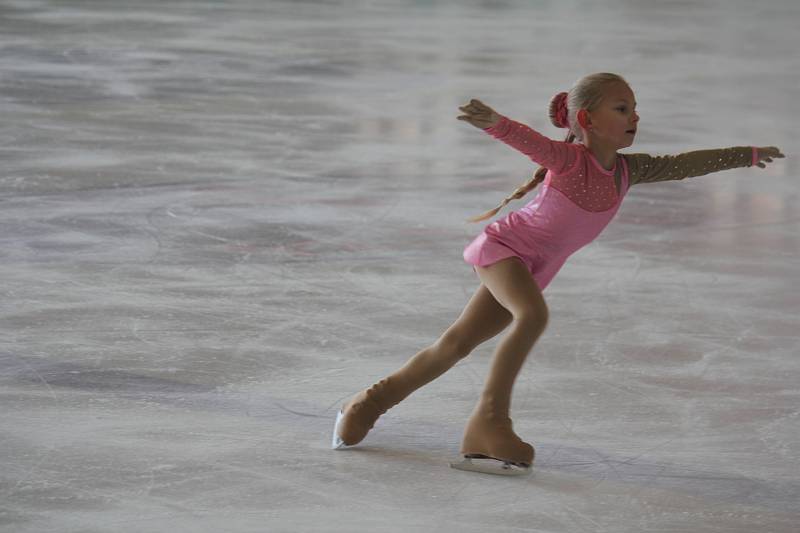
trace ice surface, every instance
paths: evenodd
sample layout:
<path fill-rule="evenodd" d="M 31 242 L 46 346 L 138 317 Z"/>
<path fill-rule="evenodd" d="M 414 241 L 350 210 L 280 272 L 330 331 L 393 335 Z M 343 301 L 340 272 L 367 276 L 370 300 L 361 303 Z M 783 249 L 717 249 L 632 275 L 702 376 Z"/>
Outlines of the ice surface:
<path fill-rule="evenodd" d="M 345 1 L 117 2 L 0 0 L 0 225 L 0 529 L 4 532 L 352 532 L 356 531 L 485 532 L 796 532 L 800 521 L 800 358 L 800 284 L 797 140 L 800 5 L 793 0 L 741 1 Z M 330 450 L 332 424 L 340 404 L 432 343 L 457 318 L 479 281 L 460 253 L 483 226 L 464 221 L 495 206 L 537 168 L 526 158 L 455 118 L 462 103 L 474 97 L 556 139 L 564 135 L 547 120 L 548 100 L 586 73 L 616 71 L 630 80 L 642 119 L 633 152 L 667 153 L 740 145 L 779 145 L 787 157 L 764 169 L 742 169 L 632 189 L 616 218 L 597 241 L 573 256 L 545 292 L 552 319 L 517 380 L 512 408 L 515 430 L 537 447 L 533 476 L 513 479 L 454 471 L 462 430 L 479 392 L 498 336 L 385 415 L 360 446 Z"/>

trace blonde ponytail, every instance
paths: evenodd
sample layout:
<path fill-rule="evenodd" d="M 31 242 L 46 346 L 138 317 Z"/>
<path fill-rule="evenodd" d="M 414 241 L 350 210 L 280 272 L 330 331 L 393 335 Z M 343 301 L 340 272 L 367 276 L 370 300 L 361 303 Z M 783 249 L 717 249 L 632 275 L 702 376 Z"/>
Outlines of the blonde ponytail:
<path fill-rule="evenodd" d="M 547 168 L 541 166 L 534 174 L 530 180 L 523 185 L 519 187 L 510 195 L 504 199 L 502 203 L 493 209 L 481 215 L 468 219 L 468 222 L 479 222 L 491 218 L 496 214 L 511 201 L 515 199 L 519 199 L 523 197 L 541 183 L 545 179 L 547 172 Z M 575 136 L 570 132 L 564 142 L 570 143 L 574 141 Z"/>

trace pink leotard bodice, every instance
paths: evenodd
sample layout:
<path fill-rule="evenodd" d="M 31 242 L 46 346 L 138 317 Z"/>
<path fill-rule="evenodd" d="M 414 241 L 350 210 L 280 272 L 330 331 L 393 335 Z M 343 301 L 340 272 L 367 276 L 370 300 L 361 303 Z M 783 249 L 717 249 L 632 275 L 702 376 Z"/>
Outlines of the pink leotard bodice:
<path fill-rule="evenodd" d="M 463 251 L 464 260 L 473 265 L 486 266 L 510 256 L 517 256 L 525 263 L 541 291 L 547 286 L 569 256 L 595 239 L 615 216 L 631 184 L 669 180 L 678 180 L 731 168 L 754 165 L 758 160 L 757 148 L 749 146 L 695 151 L 671 156 L 651 156 L 647 154 L 617 154 L 613 169 L 604 169 L 591 151 L 582 144 L 553 141 L 525 125 L 503 116 L 495 126 L 484 131 L 523 153 L 548 170 L 545 179 L 539 186 L 536 196 L 523 207 L 491 223 Z"/>
<path fill-rule="evenodd" d="M 618 155 L 613 170 L 604 169 L 589 150 L 582 144 L 558 142 L 545 138 L 527 126 L 503 117 L 496 127 L 484 130 L 495 138 L 501 138 L 547 168 L 548 172 L 535 197 L 523 207 L 487 225 L 484 230 L 464 251 L 464 260 L 474 265 L 485 266 L 510 256 L 517 256 L 527 265 L 541 290 L 545 288 L 569 256 L 596 238 L 614 217 L 627 189 L 627 171 L 623 157 Z M 620 193 L 615 187 L 615 170 L 620 170 Z"/>

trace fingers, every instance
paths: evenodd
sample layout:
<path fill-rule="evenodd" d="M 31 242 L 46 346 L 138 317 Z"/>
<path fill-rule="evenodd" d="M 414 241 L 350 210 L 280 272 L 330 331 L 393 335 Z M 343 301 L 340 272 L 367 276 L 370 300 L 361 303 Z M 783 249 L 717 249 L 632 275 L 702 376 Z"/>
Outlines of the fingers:
<path fill-rule="evenodd" d="M 484 113 L 493 111 L 489 107 L 484 104 L 479 100 L 475 99 L 471 99 L 469 103 L 463 106 L 461 106 L 458 108 L 466 112 L 479 113 Z"/>
<path fill-rule="evenodd" d="M 769 146 L 765 147 L 758 147 L 758 162 L 755 164 L 760 168 L 766 168 L 767 165 L 764 163 L 772 163 L 774 158 L 783 158 L 786 156 L 781 153 L 779 148 L 774 146 Z"/>
<path fill-rule="evenodd" d="M 491 125 L 491 118 L 493 113 L 492 109 L 485 105 L 477 99 L 472 99 L 469 104 L 457 108 L 462 111 L 464 115 L 457 116 L 457 119 L 465 121 L 477 127 L 485 128 Z"/>
<path fill-rule="evenodd" d="M 484 129 L 494 126 L 499 121 L 500 117 L 493 109 L 487 106 L 477 99 L 471 99 L 469 104 L 457 107 L 465 114 L 456 117 L 460 120 L 466 121 L 479 128 Z"/>
<path fill-rule="evenodd" d="M 459 107 L 460 110 L 466 113 L 470 113 L 476 115 L 481 114 L 485 114 L 485 111 L 481 109 L 476 108 L 475 106 L 468 105 L 466 106 Z"/>
<path fill-rule="evenodd" d="M 786 156 L 781 153 L 779 148 L 774 146 L 769 146 L 767 147 L 763 147 L 759 148 L 759 156 L 766 157 L 770 157 L 783 158 Z"/>
<path fill-rule="evenodd" d="M 468 105 L 471 106 L 475 107 L 476 109 L 487 108 L 480 100 L 476 99 L 471 99 Z"/>

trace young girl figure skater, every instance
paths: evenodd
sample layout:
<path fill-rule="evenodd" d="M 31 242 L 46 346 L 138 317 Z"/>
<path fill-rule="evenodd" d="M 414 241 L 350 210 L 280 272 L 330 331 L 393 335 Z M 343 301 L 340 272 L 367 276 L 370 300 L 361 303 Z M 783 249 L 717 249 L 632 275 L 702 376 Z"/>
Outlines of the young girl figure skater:
<path fill-rule="evenodd" d="M 482 282 L 456 321 L 431 345 L 413 356 L 403 367 L 354 396 L 337 414 L 332 446 L 339 449 L 359 443 L 381 415 L 417 389 L 437 378 L 484 342 L 512 325 L 496 348 L 482 394 L 466 424 L 461 447 L 463 460 L 452 467 L 501 474 L 529 473 L 534 458 L 534 447 L 515 434 L 509 414 L 512 388 L 523 363 L 548 323 L 548 309 L 542 293 L 569 256 L 595 239 L 613 218 L 628 190 L 633 185 L 705 175 L 727 169 L 757 165 L 763 169 L 774 158 L 784 157 L 776 147 L 743 146 L 686 152 L 678 155 L 618 154 L 618 150 L 632 146 L 639 122 L 634 94 L 627 82 L 618 74 L 598 73 L 582 77 L 569 91 L 559 93 L 550 101 L 550 119 L 555 126 L 569 130 L 564 142 L 551 140 L 525 125 L 507 118 L 476 99 L 459 108 L 464 113 L 456 118 L 468 122 L 519 151 L 541 165 L 530 181 L 516 190 L 496 208 L 470 221 L 489 219 L 511 200 L 520 198 L 542 182 L 538 195 L 523 207 L 490 224 L 464 249 L 463 256 Z"/>

